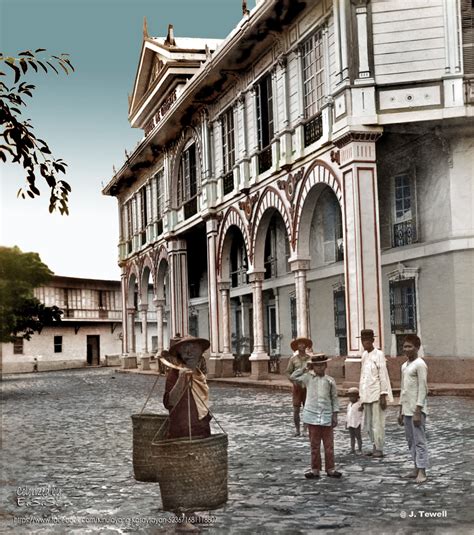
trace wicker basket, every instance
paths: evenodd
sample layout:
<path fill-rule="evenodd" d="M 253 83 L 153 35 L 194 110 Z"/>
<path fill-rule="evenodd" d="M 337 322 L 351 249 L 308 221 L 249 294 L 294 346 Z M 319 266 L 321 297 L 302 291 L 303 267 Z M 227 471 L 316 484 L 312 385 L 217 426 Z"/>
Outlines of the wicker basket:
<path fill-rule="evenodd" d="M 133 429 L 133 466 L 135 479 L 139 481 L 154 482 L 158 482 L 157 468 L 152 457 L 152 441 L 157 440 L 164 439 L 167 433 L 168 425 L 163 423 L 168 419 L 168 415 L 161 415 L 150 413 L 137 414 L 132 415 Z"/>
<path fill-rule="evenodd" d="M 216 434 L 208 438 L 196 439 L 183 438 L 155 441 L 152 447 L 154 463 L 158 468 L 160 489 L 164 510 L 176 512 L 180 512 L 215 509 L 223 505 L 228 499 L 227 478 L 228 465 L 227 456 L 228 437 L 224 434 Z"/>

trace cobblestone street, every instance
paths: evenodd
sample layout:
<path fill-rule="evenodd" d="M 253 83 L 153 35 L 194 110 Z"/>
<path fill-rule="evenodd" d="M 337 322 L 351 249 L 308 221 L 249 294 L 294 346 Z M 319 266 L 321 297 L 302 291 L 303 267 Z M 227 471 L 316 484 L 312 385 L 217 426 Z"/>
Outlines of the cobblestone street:
<path fill-rule="evenodd" d="M 474 533 L 473 481 L 474 477 L 474 398 L 430 397 L 431 416 L 428 425 L 428 442 L 432 466 L 427 484 L 419 486 L 401 476 L 412 468 L 402 429 L 396 422 L 398 407 L 388 408 L 386 457 L 382 460 L 349 455 L 349 435 L 345 430 L 345 399 L 335 435 L 336 463 L 344 474 L 342 479 L 304 480 L 303 473 L 309 464 L 309 446 L 307 438 L 293 438 L 291 398 L 289 393 L 211 384 L 212 410 L 229 436 L 229 501 L 224 508 L 211 512 L 216 521 L 202 531 L 210 534 L 233 533 L 404 533 Z M 174 533 L 174 526 L 145 524 L 147 518 L 164 519 L 173 517 L 162 510 L 158 483 L 136 483 L 132 470 L 132 437 L 131 414 L 139 412 L 155 379 L 151 376 L 120 374 L 109 368 L 6 376 L 3 381 L 2 512 L 1 533 Z M 36 488 L 43 484 L 57 490 L 52 505 L 17 504 L 19 489 Z M 108 519 L 104 524 L 70 525 L 27 524 L 26 517 L 90 517 Z M 161 397 L 164 382 L 161 378 L 156 392 L 147 408 L 148 412 L 162 412 Z M 132 526 L 117 523 L 119 519 L 131 518 L 143 523 Z M 419 511 L 442 514 L 441 518 L 424 518 Z M 413 512 L 416 518 L 400 518 Z"/>

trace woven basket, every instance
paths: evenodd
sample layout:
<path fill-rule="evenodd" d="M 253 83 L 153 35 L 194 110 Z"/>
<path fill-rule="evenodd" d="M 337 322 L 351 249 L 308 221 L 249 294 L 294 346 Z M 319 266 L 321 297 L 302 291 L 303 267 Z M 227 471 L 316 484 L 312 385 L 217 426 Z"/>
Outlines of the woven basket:
<path fill-rule="evenodd" d="M 152 447 L 154 462 L 158 469 L 160 489 L 164 510 L 176 512 L 180 512 L 215 509 L 223 505 L 228 499 L 227 478 L 228 465 L 227 456 L 228 439 L 226 434 L 217 434 L 207 438 L 189 440 L 189 438 L 172 439 L 155 442 Z"/>
<path fill-rule="evenodd" d="M 157 440 L 164 439 L 167 433 L 168 425 L 163 423 L 168 419 L 168 415 L 161 415 L 150 413 L 137 414 L 132 415 L 133 429 L 133 466 L 135 479 L 139 481 L 154 482 L 158 482 L 157 467 L 152 456 L 152 441 Z"/>

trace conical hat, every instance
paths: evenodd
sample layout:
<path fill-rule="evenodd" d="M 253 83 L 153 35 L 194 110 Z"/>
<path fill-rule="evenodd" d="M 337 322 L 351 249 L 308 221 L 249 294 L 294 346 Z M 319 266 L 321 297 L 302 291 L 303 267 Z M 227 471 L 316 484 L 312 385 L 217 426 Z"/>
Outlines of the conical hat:
<path fill-rule="evenodd" d="M 181 348 L 186 344 L 191 342 L 195 343 L 199 343 L 203 352 L 207 350 L 210 346 L 209 340 L 192 336 L 185 336 L 171 346 L 169 350 L 169 354 L 173 356 L 177 356 Z"/>

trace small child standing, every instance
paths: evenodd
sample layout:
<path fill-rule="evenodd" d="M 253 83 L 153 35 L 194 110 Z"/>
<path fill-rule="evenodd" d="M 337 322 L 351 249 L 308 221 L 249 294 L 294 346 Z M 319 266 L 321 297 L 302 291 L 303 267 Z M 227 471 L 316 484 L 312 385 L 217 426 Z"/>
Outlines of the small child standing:
<path fill-rule="evenodd" d="M 355 442 L 357 438 L 358 449 L 358 453 L 362 454 L 362 442 L 361 431 L 363 415 L 363 407 L 360 402 L 358 387 L 353 387 L 348 389 L 349 401 L 347 409 L 347 421 L 346 425 L 350 433 L 351 447 L 351 452 L 352 454 L 356 453 L 355 446 Z"/>

